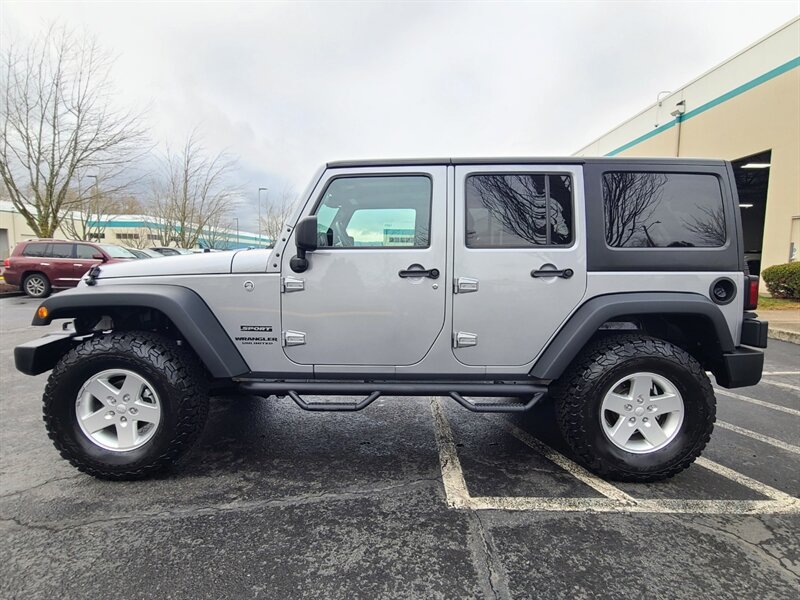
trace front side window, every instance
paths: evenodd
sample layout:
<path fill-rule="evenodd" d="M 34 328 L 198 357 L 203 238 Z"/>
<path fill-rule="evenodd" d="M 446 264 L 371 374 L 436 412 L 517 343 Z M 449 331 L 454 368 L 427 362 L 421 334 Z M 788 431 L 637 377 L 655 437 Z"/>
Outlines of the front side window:
<path fill-rule="evenodd" d="M 725 245 L 727 239 L 725 219 L 720 185 L 716 176 L 708 174 L 694 174 L 620 171 L 604 173 L 603 178 L 603 194 L 606 244 L 613 248 L 649 248 L 721 247 Z"/>
<path fill-rule="evenodd" d="M 572 210 L 572 181 L 569 175 L 543 174 L 482 174 L 467 177 L 465 186 L 466 206 L 466 246 L 472 248 L 516 248 L 570 245 L 573 239 Z"/>
<path fill-rule="evenodd" d="M 424 248 L 429 246 L 430 219 L 432 188 L 430 177 L 422 176 L 390 176 L 341 177 L 333 180 L 327 188 L 316 212 L 318 228 L 318 248 L 342 248 L 351 247 L 374 248 Z"/>
<path fill-rule="evenodd" d="M 83 244 L 77 244 L 76 249 L 76 258 L 86 260 L 93 259 L 94 254 L 99 254 L 98 250 L 91 246 Z"/>

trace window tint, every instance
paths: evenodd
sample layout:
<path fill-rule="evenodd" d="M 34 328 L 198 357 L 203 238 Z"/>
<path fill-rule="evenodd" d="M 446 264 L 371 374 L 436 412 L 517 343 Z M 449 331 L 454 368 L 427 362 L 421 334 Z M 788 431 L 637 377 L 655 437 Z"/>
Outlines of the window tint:
<path fill-rule="evenodd" d="M 44 243 L 28 243 L 25 247 L 22 252 L 23 256 L 38 257 L 43 257 L 47 256 L 47 248 L 48 244 Z"/>
<path fill-rule="evenodd" d="M 378 177 L 344 177 L 335 179 L 330 183 L 316 212 L 318 225 L 319 247 L 388 247 L 403 248 L 428 247 L 429 241 L 431 194 L 431 180 L 425 176 L 382 176 Z"/>
<path fill-rule="evenodd" d="M 52 244 L 52 247 L 50 256 L 53 258 L 73 258 L 73 244 L 55 243 L 57 244 Z"/>
<path fill-rule="evenodd" d="M 572 183 L 569 175 L 525 174 L 487 174 L 469 176 L 466 181 L 466 246 L 473 248 L 494 248 L 528 247 L 547 245 L 568 245 L 572 243 Z"/>
<path fill-rule="evenodd" d="M 91 246 L 83 244 L 77 244 L 76 249 L 76 258 L 81 259 L 88 260 L 93 259 L 93 254 L 100 254 L 99 250 L 98 250 Z"/>
<path fill-rule="evenodd" d="M 606 244 L 611 247 L 656 247 L 660 248 L 677 247 L 720 247 L 726 243 L 726 229 L 720 185 L 717 176 L 702 174 L 625 172 L 610 172 L 603 175 L 603 190 Z"/>

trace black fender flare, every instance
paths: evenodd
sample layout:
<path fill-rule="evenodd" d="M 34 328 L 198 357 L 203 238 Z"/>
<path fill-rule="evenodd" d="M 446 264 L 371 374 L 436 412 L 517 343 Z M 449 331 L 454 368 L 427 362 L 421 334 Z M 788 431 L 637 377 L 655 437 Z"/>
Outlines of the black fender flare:
<path fill-rule="evenodd" d="M 214 378 L 230 378 L 251 371 L 230 338 L 211 310 L 197 293 L 188 288 L 175 285 L 121 284 L 103 286 L 81 287 L 51 296 L 39 305 L 47 309 L 47 316 L 42 318 L 37 310 L 31 325 L 48 325 L 55 319 L 76 317 L 91 312 L 96 314 L 104 308 L 147 308 L 157 310 L 169 318 L 188 344 L 195 352 Z"/>
<path fill-rule="evenodd" d="M 584 303 L 574 312 L 548 345 L 530 372 L 531 377 L 544 380 L 557 380 L 604 323 L 615 318 L 642 315 L 693 315 L 702 317 L 710 322 L 715 332 L 722 352 L 729 353 L 736 349 L 726 320 L 719 308 L 708 298 L 696 293 L 674 292 L 638 292 L 611 294 L 594 297 Z"/>

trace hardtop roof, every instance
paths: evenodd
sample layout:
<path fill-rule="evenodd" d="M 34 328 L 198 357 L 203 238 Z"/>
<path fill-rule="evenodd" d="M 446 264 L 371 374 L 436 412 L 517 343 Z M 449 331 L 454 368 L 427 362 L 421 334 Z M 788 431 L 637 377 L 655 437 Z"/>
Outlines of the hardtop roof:
<path fill-rule="evenodd" d="M 704 158 L 640 157 L 573 157 L 507 157 L 443 158 L 415 158 L 344 160 L 328 162 L 327 168 L 387 167 L 402 166 L 463 165 L 498 165 L 557 164 L 561 165 L 574 164 L 579 165 L 596 163 L 665 165 L 686 164 L 700 166 L 720 166 L 725 164 L 725 160 Z"/>

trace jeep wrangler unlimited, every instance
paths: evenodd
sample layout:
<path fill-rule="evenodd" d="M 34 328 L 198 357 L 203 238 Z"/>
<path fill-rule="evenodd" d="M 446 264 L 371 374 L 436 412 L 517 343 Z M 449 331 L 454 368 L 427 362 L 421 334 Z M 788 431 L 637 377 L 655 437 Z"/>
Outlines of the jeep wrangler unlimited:
<path fill-rule="evenodd" d="M 108 480 L 140 478 L 171 464 L 191 446 L 205 425 L 209 393 L 224 391 L 260 396 L 287 395 L 305 410 L 361 410 L 381 395 L 446 395 L 472 411 L 518 412 L 549 396 L 555 404 L 559 429 L 580 462 L 605 478 L 644 482 L 668 478 L 690 465 L 708 443 L 715 419 L 715 397 L 707 373 L 727 388 L 757 384 L 762 371 L 767 323 L 755 318 L 759 279 L 746 273 L 737 193 L 730 163 L 711 159 L 456 159 L 334 162 L 319 170 L 273 247 L 93 267 L 76 288 L 49 298 L 38 307 L 33 325 L 71 318 L 64 331 L 15 348 L 16 368 L 32 376 L 52 369 L 44 394 L 44 421 L 57 450 L 79 470 Z M 303 399 L 303 395 L 363 395 L 353 403 Z"/>

